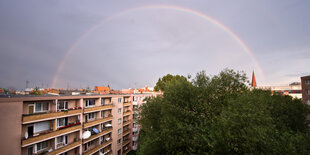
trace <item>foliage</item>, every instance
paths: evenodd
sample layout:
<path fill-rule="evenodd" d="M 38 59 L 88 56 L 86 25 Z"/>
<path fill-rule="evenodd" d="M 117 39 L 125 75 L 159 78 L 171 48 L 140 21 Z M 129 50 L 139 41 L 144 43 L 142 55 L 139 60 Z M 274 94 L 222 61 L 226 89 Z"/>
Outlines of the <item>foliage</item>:
<path fill-rule="evenodd" d="M 186 78 L 184 76 L 176 75 L 175 76 L 170 74 L 168 74 L 163 77 L 158 79 L 158 80 L 155 87 L 154 88 L 155 92 L 156 91 L 162 90 L 160 91 L 165 91 L 165 88 L 167 84 L 173 80 L 180 80 L 178 79 L 186 80 Z"/>
<path fill-rule="evenodd" d="M 34 95 L 41 95 L 41 93 L 39 89 L 39 87 L 35 87 L 34 90 Z"/>
<path fill-rule="evenodd" d="M 226 69 L 218 75 L 210 77 L 203 71 L 197 74 L 195 79 L 191 82 L 181 78 L 172 80 L 166 84 L 164 94 L 161 96 L 149 98 L 146 104 L 140 107 L 140 116 L 139 123 L 143 126 L 139 138 L 139 145 L 137 154 L 245 154 L 309 154 L 310 150 L 310 138 L 308 130 L 305 124 L 305 116 L 307 113 L 307 109 L 301 100 L 293 99 L 289 96 L 271 95 L 270 91 L 255 89 L 250 88 L 248 81 L 244 73 Z"/>

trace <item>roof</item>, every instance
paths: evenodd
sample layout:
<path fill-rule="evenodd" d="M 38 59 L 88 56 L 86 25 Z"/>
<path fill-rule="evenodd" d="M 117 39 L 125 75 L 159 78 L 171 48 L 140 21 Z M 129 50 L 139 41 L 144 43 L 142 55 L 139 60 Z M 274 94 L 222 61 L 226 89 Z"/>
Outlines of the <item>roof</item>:
<path fill-rule="evenodd" d="M 95 86 L 94 91 L 110 91 L 110 88 L 108 87 L 103 87 Z"/>

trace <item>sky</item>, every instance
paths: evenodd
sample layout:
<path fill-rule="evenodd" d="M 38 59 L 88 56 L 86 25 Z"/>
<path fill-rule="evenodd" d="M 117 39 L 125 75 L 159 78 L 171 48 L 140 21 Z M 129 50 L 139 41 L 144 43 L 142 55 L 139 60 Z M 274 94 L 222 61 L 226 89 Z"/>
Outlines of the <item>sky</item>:
<path fill-rule="evenodd" d="M 159 77 L 169 74 L 192 75 L 193 78 L 197 72 L 205 70 L 208 75 L 216 75 L 223 69 L 228 68 L 245 72 L 250 79 L 254 70 L 258 86 L 277 85 L 287 85 L 292 82 L 299 81 L 301 76 L 310 75 L 310 9 L 310 1 L 304 0 L 293 1 L 289 0 L 236 0 L 232 1 L 186 0 L 158 0 L 154 1 L 140 0 L 121 1 L 117 0 L 110 1 L 94 0 L 87 1 L 71 0 L 39 0 L 18 1 L 14 0 L 1 0 L 0 8 L 0 87 L 22 89 L 26 88 L 26 81 L 29 81 L 28 87 L 81 88 L 110 85 L 112 89 L 135 88 L 155 85 Z"/>

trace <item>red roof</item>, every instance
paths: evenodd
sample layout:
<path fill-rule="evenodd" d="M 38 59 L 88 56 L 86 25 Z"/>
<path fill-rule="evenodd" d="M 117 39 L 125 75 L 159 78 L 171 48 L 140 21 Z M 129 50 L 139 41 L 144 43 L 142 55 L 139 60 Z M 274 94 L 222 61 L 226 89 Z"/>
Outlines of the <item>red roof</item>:
<path fill-rule="evenodd" d="M 94 91 L 110 91 L 110 88 L 108 87 L 103 87 L 95 86 Z"/>

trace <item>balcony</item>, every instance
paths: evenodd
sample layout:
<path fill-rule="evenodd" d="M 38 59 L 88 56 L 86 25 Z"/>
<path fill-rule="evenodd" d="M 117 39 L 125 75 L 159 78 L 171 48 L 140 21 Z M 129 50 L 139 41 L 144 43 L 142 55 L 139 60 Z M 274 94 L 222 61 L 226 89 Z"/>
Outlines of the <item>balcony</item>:
<path fill-rule="evenodd" d="M 77 124 L 76 125 L 61 129 L 54 131 L 52 131 L 48 132 L 48 133 L 33 137 L 23 140 L 22 141 L 22 147 L 25 147 L 39 142 L 54 138 L 58 136 L 74 132 L 80 130 L 82 126 L 79 124 L 81 123 Z"/>
<path fill-rule="evenodd" d="M 132 122 L 128 120 L 127 121 L 123 121 L 123 126 L 124 126 L 128 125 Z"/>
<path fill-rule="evenodd" d="M 123 155 L 129 154 L 128 153 L 131 149 L 127 147 L 127 149 L 123 150 Z"/>
<path fill-rule="evenodd" d="M 124 102 L 123 104 L 124 108 L 126 106 L 131 106 L 131 102 Z"/>
<path fill-rule="evenodd" d="M 96 119 L 92 121 L 85 123 L 84 124 L 84 128 L 85 128 L 99 124 L 107 121 L 111 121 L 113 118 L 111 114 L 110 117 Z"/>
<path fill-rule="evenodd" d="M 133 145 L 133 150 L 137 150 L 137 145 Z"/>
<path fill-rule="evenodd" d="M 112 139 L 99 145 L 94 148 L 83 153 L 83 155 L 90 155 L 94 153 L 107 146 L 110 144 L 112 144 Z"/>
<path fill-rule="evenodd" d="M 112 109 L 112 106 L 114 105 L 110 104 L 104 104 L 106 105 L 102 105 L 91 107 L 89 107 L 84 109 L 84 113 L 86 113 L 98 111 Z"/>
<path fill-rule="evenodd" d="M 123 115 L 124 116 L 130 115 L 132 113 L 130 112 L 132 111 L 128 110 L 124 112 Z"/>
<path fill-rule="evenodd" d="M 138 136 L 133 136 L 132 140 L 135 141 L 139 140 L 138 139 Z"/>
<path fill-rule="evenodd" d="M 123 140 L 123 146 L 125 146 L 131 142 L 132 141 L 128 138 L 129 139 Z"/>
<path fill-rule="evenodd" d="M 112 127 L 108 129 L 101 132 L 97 134 L 92 135 L 92 136 L 87 139 L 84 140 L 83 143 L 84 144 L 92 140 L 102 136 L 103 135 L 107 134 L 111 132 L 112 132 L 113 128 Z"/>
<path fill-rule="evenodd" d="M 47 153 L 47 155 L 51 155 L 63 153 L 73 149 L 77 147 L 81 146 L 81 142 L 83 141 L 79 140 L 70 144 L 55 150 L 51 152 Z"/>
<path fill-rule="evenodd" d="M 68 117 L 68 116 L 77 115 L 81 113 L 83 111 L 77 107 L 78 108 L 73 110 L 69 110 L 58 112 L 54 111 L 50 111 L 47 113 L 28 114 L 24 114 L 23 117 L 23 124 L 32 123 L 34 122 L 47 120 L 65 116 Z"/>
<path fill-rule="evenodd" d="M 124 136 L 130 133 L 130 130 L 128 128 L 127 130 L 123 132 L 123 136 Z"/>

